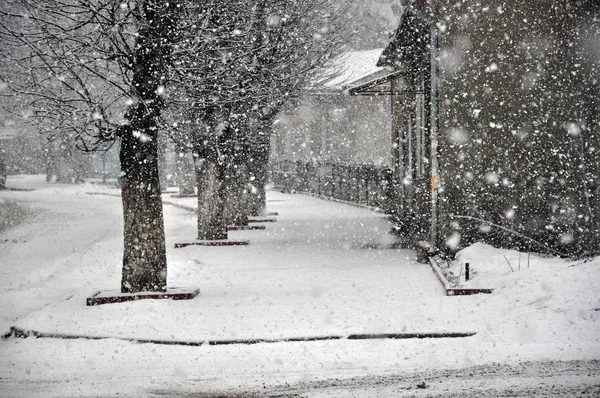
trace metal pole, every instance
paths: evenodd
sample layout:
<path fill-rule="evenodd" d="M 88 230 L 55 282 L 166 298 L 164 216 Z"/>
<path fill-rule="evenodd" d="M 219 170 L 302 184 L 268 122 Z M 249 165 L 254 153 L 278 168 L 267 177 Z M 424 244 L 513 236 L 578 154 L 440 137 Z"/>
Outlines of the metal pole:
<path fill-rule="evenodd" d="M 438 31 L 434 20 L 431 24 L 431 44 L 430 48 L 431 58 L 430 62 L 431 66 L 431 73 L 430 120 L 431 161 L 431 237 L 430 235 L 432 249 L 436 247 L 438 231 L 438 188 L 439 180 L 438 145 L 438 87 Z"/>

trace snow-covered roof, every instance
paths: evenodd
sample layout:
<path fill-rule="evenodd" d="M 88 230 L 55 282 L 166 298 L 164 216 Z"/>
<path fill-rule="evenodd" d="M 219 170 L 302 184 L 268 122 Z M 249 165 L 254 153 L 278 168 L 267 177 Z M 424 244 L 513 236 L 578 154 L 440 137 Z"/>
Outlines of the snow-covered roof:
<path fill-rule="evenodd" d="M 314 88 L 318 90 L 320 88 L 329 91 L 344 91 L 361 84 L 384 76 L 391 72 L 387 67 L 380 67 L 376 66 L 377 62 L 381 55 L 384 49 L 372 49 L 374 50 L 354 51 L 345 53 L 332 60 L 328 67 L 324 68 L 321 79 L 315 84 Z"/>

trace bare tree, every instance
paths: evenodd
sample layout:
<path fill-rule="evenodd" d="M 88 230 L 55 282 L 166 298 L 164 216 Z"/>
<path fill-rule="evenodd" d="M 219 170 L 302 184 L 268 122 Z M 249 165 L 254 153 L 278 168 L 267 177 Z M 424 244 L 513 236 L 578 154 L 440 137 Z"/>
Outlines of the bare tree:
<path fill-rule="evenodd" d="M 173 45 L 177 39 L 177 25 L 181 10 L 178 1 L 142 0 L 121 3 L 110 0 L 6 0 L 1 7 L 0 39 L 5 43 L 2 54 L 26 77 L 18 80 L 4 74 L 1 79 L 12 91 L 27 100 L 36 120 L 42 120 L 47 134 L 69 136 L 81 150 L 89 151 L 108 148 L 115 142 L 120 143 L 124 224 L 124 248 L 121 292 L 162 291 L 166 290 L 167 272 L 162 207 L 157 164 L 158 150 L 158 119 L 164 106 L 163 93 L 166 86 Z"/>
<path fill-rule="evenodd" d="M 256 0 L 249 4 L 239 0 L 214 0 L 197 13 L 197 21 L 178 49 L 178 66 L 174 71 L 173 105 L 179 109 L 187 108 L 186 114 L 180 115 L 178 124 L 181 128 L 175 139 L 188 143 L 194 150 L 199 178 L 198 216 L 199 238 L 226 237 L 226 222 L 244 222 L 250 213 L 257 214 L 264 209 L 264 188 L 269 149 L 270 127 L 278 109 L 296 96 L 318 67 L 324 63 L 333 52 L 341 50 L 339 23 L 348 15 L 328 0 Z M 210 216 L 226 219 L 209 221 Z M 209 228 L 222 228 L 216 232 Z"/>

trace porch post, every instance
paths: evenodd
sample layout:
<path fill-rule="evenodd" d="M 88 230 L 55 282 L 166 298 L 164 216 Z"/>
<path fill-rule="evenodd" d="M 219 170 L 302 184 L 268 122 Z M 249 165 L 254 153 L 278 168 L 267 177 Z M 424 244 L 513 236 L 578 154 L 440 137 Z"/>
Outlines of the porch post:
<path fill-rule="evenodd" d="M 431 23 L 431 48 L 430 55 L 431 59 L 430 64 L 431 70 L 430 77 L 431 75 L 430 111 L 430 130 L 431 152 L 431 184 L 430 188 L 431 192 L 431 229 L 430 233 L 431 247 L 436 247 L 438 236 L 438 190 L 440 182 L 438 155 L 438 142 L 439 138 L 438 127 L 438 57 L 438 31 L 435 23 Z"/>
<path fill-rule="evenodd" d="M 395 76 L 390 80 L 392 94 L 391 94 L 392 138 L 391 142 L 392 146 L 391 150 L 392 160 L 391 164 L 392 174 L 392 187 L 393 197 L 391 198 L 393 202 L 392 209 L 395 216 L 400 217 L 404 215 L 402 202 L 403 198 L 403 185 L 402 181 L 404 177 L 403 141 L 404 117 L 404 112 L 406 100 L 404 92 L 404 76 Z"/>

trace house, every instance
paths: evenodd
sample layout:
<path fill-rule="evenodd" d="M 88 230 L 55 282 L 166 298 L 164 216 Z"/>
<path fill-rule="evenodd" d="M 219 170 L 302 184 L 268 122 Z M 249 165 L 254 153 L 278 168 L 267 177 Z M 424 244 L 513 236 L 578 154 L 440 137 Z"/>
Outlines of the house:
<path fill-rule="evenodd" d="M 396 216 L 405 234 L 414 241 L 426 240 L 438 247 L 481 240 L 496 244 L 564 254 L 600 253 L 600 129 L 598 117 L 600 92 L 600 3 L 590 0 L 549 2 L 542 0 L 498 2 L 487 0 L 435 1 L 415 1 L 404 9 L 398 29 L 376 65 L 391 67 L 396 73 L 377 83 L 391 87 L 393 153 L 392 164 L 396 194 Z M 376 85 L 354 89 L 350 94 L 376 89 Z"/>
<path fill-rule="evenodd" d="M 326 161 L 383 165 L 389 165 L 389 133 L 390 129 L 389 98 L 382 96 L 350 96 L 347 92 L 358 85 L 383 77 L 389 73 L 387 68 L 375 66 L 384 49 L 375 49 L 363 51 L 351 51 L 337 57 L 319 76 L 303 97 L 299 99 L 293 108 L 281 113 L 273 127 L 271 158 L 271 163 L 285 160 L 298 161 Z"/>
<path fill-rule="evenodd" d="M 274 159 L 315 160 L 380 164 L 391 168 L 391 193 L 386 195 L 388 206 L 409 246 L 423 240 L 438 248 L 455 248 L 475 241 L 565 255 L 600 254 L 600 83 L 600 2 L 592 0 L 531 1 L 454 0 L 420 0 L 404 7 L 397 30 L 386 48 L 347 55 L 339 61 L 331 78 L 321 81 L 296 111 L 281 116 L 274 135 Z"/>

